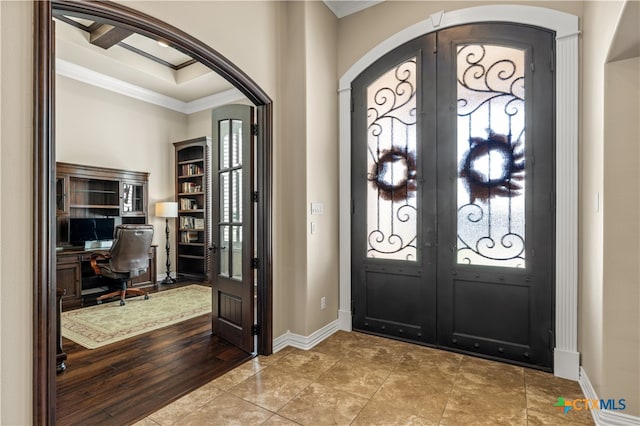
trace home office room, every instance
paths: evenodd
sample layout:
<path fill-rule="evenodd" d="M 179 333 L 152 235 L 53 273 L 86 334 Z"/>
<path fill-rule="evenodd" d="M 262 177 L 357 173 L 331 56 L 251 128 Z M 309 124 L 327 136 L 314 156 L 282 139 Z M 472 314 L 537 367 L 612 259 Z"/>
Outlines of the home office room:
<path fill-rule="evenodd" d="M 56 276 L 61 312 L 57 364 L 57 419 L 63 423 L 106 421 L 102 418 L 115 407 L 138 406 L 122 402 L 143 398 L 147 405 L 176 397 L 248 359 L 254 345 L 245 343 L 244 352 L 210 335 L 212 254 L 220 247 L 218 268 L 234 279 L 254 282 L 242 252 L 253 251 L 242 240 L 252 240 L 250 225 L 243 228 L 242 210 L 250 211 L 247 201 L 253 170 L 242 165 L 254 164 L 252 140 L 253 114 L 248 99 L 215 72 L 172 47 L 160 37 L 150 38 L 88 15 L 54 11 L 56 43 L 56 171 Z M 121 386 L 129 374 L 126 368 L 113 375 L 113 362 L 100 363 L 95 360 L 122 357 L 148 365 L 160 362 L 144 353 L 151 342 L 136 344 L 135 336 L 163 329 L 152 345 L 167 345 L 151 354 L 161 357 L 164 352 L 174 352 L 169 375 L 147 374 L 149 387 L 165 383 L 165 394 L 157 400 L 141 397 L 148 391 L 132 385 L 129 392 L 115 392 L 103 383 Z M 125 410 L 107 420 L 120 422 L 132 416 Z M 87 395 L 102 403 L 93 405 L 94 410 L 76 408 L 88 404 Z M 220 212 L 211 212 L 212 197 L 221 200 Z M 228 225 L 212 230 L 211 220 Z M 189 356 L 183 356 L 177 348 L 188 346 Z M 207 375 L 196 366 L 209 363 Z M 137 269 L 126 275 L 122 265 Z M 212 146 L 212 135 L 221 141 Z M 252 212 L 244 220 L 251 224 Z M 143 297 L 128 299 L 129 293 Z M 202 350 L 208 343 L 214 350 Z M 127 345 L 117 345 L 128 338 Z"/>

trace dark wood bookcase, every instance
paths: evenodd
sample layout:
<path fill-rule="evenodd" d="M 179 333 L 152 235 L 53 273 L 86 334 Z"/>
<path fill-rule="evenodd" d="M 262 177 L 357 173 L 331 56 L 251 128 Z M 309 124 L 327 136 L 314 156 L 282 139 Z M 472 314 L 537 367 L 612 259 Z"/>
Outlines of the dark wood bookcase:
<path fill-rule="evenodd" d="M 176 239 L 176 271 L 178 275 L 208 281 L 210 277 L 211 265 L 211 228 L 210 211 L 211 207 L 210 138 L 200 137 L 174 143 L 175 153 L 176 198 L 178 202 L 178 211 Z"/>
<path fill-rule="evenodd" d="M 92 251 L 79 247 L 73 247 L 69 240 L 69 218 L 106 218 L 113 217 L 118 223 L 129 224 L 147 224 L 148 212 L 148 173 L 58 162 L 56 166 L 56 242 L 58 249 L 56 259 L 56 286 L 63 291 L 62 300 L 63 309 L 78 307 L 101 294 L 97 279 L 89 265 L 89 261 Z M 156 247 L 152 246 L 149 253 L 149 266 L 146 273 L 133 280 L 133 285 L 139 287 L 156 285 Z"/>

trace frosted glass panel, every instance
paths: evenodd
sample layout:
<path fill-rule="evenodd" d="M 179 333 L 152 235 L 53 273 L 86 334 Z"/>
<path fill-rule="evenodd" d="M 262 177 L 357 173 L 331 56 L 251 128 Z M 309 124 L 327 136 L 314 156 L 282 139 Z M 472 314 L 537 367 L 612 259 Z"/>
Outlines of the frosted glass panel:
<path fill-rule="evenodd" d="M 219 190 L 220 198 L 220 222 L 230 222 L 230 199 L 229 178 L 230 172 L 221 172 L 220 175 L 220 186 Z"/>
<path fill-rule="evenodd" d="M 242 222 L 242 169 L 232 170 L 232 222 Z"/>
<path fill-rule="evenodd" d="M 414 57 L 392 68 L 367 87 L 367 147 L 368 151 L 367 230 L 368 237 L 367 256 L 373 258 L 416 261 L 417 216 L 416 187 L 416 58 Z"/>
<path fill-rule="evenodd" d="M 242 278 L 242 226 L 234 226 L 232 233 L 232 263 L 232 277 L 241 280 Z"/>
<path fill-rule="evenodd" d="M 457 221 L 457 263 L 464 264 L 525 268 L 525 126 L 524 81 L 525 51 L 517 49 L 494 45 L 469 44 L 459 46 L 457 54 L 457 116 L 457 153 L 459 168 L 457 191 L 458 216 Z"/>
<path fill-rule="evenodd" d="M 242 165 L 242 121 L 238 120 L 232 120 L 232 167 Z"/>
<path fill-rule="evenodd" d="M 229 276 L 230 274 L 229 267 L 230 245 L 230 226 L 220 226 L 220 240 L 219 244 L 220 248 L 220 256 L 219 273 L 220 275 Z"/>
<path fill-rule="evenodd" d="M 219 138 L 220 160 L 219 168 L 223 169 L 229 167 L 230 163 L 230 146 L 229 123 L 228 119 L 223 121 L 219 121 Z"/>

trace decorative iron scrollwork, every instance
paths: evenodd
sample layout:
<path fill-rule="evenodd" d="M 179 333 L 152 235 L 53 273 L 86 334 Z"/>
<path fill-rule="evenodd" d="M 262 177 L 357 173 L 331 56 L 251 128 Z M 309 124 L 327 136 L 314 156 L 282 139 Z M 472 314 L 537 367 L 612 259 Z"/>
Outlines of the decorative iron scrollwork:
<path fill-rule="evenodd" d="M 511 267 L 523 267 L 525 256 L 525 164 L 524 51 L 503 46 L 469 44 L 458 47 L 458 157 L 460 162 L 459 175 L 462 184 L 458 194 L 458 263 Z M 479 132 L 486 132 L 488 136 L 478 136 Z"/>
<path fill-rule="evenodd" d="M 416 260 L 417 218 L 416 194 L 417 188 L 416 151 L 416 59 L 412 58 L 396 66 L 381 76 L 367 88 L 367 103 L 368 133 L 367 142 L 369 155 L 367 180 L 372 184 L 367 196 L 369 206 L 368 229 L 368 257 L 391 259 Z"/>

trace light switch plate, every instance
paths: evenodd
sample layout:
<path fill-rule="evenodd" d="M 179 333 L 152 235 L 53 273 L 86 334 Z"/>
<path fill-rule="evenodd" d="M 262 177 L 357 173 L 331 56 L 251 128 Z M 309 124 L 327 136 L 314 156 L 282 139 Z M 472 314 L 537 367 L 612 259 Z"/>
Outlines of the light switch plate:
<path fill-rule="evenodd" d="M 311 205 L 311 214 L 314 215 L 319 215 L 323 214 L 323 203 L 319 202 L 312 202 Z"/>

